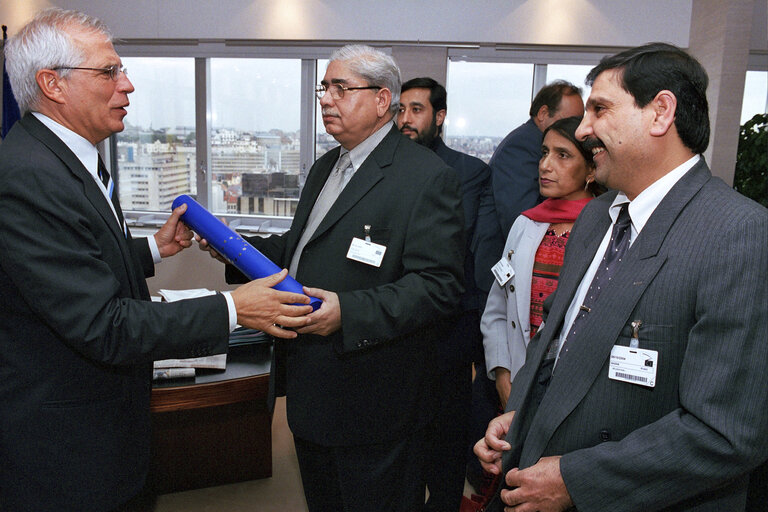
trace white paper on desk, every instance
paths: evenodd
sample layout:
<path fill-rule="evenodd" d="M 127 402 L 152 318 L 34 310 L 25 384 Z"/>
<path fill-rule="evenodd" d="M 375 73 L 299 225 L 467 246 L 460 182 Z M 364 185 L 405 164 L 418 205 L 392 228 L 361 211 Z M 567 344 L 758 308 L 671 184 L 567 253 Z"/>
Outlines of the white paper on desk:
<path fill-rule="evenodd" d="M 227 354 L 218 354 L 210 356 L 197 358 L 175 359 L 170 359 L 154 361 L 154 369 L 171 368 L 198 368 L 219 369 L 223 370 L 226 369 L 226 360 Z"/>
<path fill-rule="evenodd" d="M 154 369 L 171 368 L 199 368 L 218 369 L 222 370 L 226 369 L 226 365 L 227 353 L 197 358 L 170 359 L 154 361 Z M 163 289 L 157 291 L 167 302 L 200 297 L 216 294 L 215 291 L 203 288 L 197 289 L 173 290 Z"/>
<path fill-rule="evenodd" d="M 157 291 L 166 302 L 172 302 L 185 299 L 196 298 L 215 294 L 215 291 L 204 288 L 199 288 L 197 289 L 189 289 L 177 290 L 161 289 Z"/>

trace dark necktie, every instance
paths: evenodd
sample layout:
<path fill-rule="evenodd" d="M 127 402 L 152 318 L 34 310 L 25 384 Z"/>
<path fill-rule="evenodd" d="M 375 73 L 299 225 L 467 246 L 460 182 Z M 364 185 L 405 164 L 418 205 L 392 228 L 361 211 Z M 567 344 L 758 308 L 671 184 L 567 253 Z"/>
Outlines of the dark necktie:
<path fill-rule="evenodd" d="M 109 172 L 107 170 L 100 155 L 98 158 L 98 173 L 100 178 L 106 189 L 114 207 L 121 228 L 126 236 L 127 238 L 127 228 L 117 195 L 113 193 L 114 189 L 113 181 L 111 181 Z M 112 186 L 110 187 L 111 182 Z"/>
<path fill-rule="evenodd" d="M 576 335 L 583 321 L 587 318 L 603 289 L 608 285 L 629 247 L 631 232 L 631 220 L 628 210 L 628 203 L 624 203 L 621 208 L 618 218 L 613 227 L 610 241 L 581 306 L 561 349 L 561 353 L 566 353 L 568 349 L 568 340 L 572 340 Z M 551 342 L 546 355 L 540 366 L 537 378 L 532 390 L 532 403 L 536 408 L 543 397 L 551 379 L 557 355 L 559 337 L 554 337 Z"/>

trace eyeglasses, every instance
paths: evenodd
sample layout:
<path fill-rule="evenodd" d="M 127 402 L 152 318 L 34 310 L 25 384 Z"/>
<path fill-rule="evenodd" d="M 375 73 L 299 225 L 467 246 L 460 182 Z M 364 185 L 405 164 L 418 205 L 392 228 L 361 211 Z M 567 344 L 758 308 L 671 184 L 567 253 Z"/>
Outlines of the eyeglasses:
<path fill-rule="evenodd" d="M 335 100 L 340 100 L 343 98 L 346 91 L 355 90 L 366 90 L 373 89 L 378 90 L 383 87 L 377 86 L 367 86 L 349 87 L 336 83 L 328 85 L 320 84 L 316 86 L 315 91 L 318 100 L 322 99 L 327 91 L 330 91 L 331 97 Z"/>
<path fill-rule="evenodd" d="M 106 68 L 77 67 L 68 67 L 64 66 L 53 68 L 55 70 L 67 69 L 72 70 L 89 70 L 98 71 L 110 77 L 115 82 L 118 78 L 120 73 L 127 74 L 127 68 L 117 65 L 113 65 Z"/>

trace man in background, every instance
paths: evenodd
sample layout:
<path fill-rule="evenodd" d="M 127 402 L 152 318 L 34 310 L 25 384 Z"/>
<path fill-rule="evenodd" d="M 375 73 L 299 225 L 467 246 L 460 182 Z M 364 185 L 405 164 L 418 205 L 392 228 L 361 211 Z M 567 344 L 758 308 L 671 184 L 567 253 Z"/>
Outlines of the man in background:
<path fill-rule="evenodd" d="M 681 49 L 664 43 L 651 43 L 603 59 L 586 77 L 592 87 L 585 116 L 576 133 L 593 152 L 598 182 L 613 190 L 588 203 L 575 223 L 545 327 L 529 344 L 525 364 L 514 379 L 506 413 L 493 421 L 474 449 L 489 471 L 503 474 L 506 486 L 494 511 L 508 505 L 516 510 L 562 511 L 572 508 L 594 511 L 744 511 L 751 471 L 768 457 L 768 325 L 765 320 L 768 303 L 768 211 L 713 176 L 702 156 L 709 142 L 708 77 L 699 63 Z"/>
<path fill-rule="evenodd" d="M 149 465 L 152 360 L 198 356 L 227 352 L 228 334 L 237 322 L 279 336 L 294 337 L 296 333 L 273 326 L 297 327 L 305 325 L 310 306 L 291 306 L 287 303 L 309 303 L 305 295 L 279 292 L 270 288 L 284 277 L 285 272 L 244 286 L 230 293 L 172 303 L 151 303 L 145 279 L 153 274 L 155 263 L 190 246 L 191 232 L 178 220 L 185 207 L 177 209 L 154 237 L 133 239 L 125 223 L 114 186 L 94 145 L 122 129 L 132 87 L 105 27 L 99 20 L 78 12 L 52 9 L 43 11 L 9 40 L 4 51 L 11 82 L 23 116 L 13 127 L 0 147 L 0 462 L 0 509 L 4 511 L 141 511 L 147 506 L 140 497 Z"/>
<path fill-rule="evenodd" d="M 309 511 L 413 512 L 423 507 L 426 428 L 432 421 L 436 391 L 435 358 L 438 328 L 457 312 L 463 287 L 464 237 L 458 175 L 433 153 L 401 135 L 393 123 L 400 92 L 400 72 L 392 58 L 370 47 L 355 45 L 341 48 L 333 54 L 317 91 L 324 126 L 340 145 L 319 158 L 309 171 L 290 230 L 283 235 L 249 239 L 253 245 L 276 263 L 287 266 L 308 294 L 324 300 L 321 307 L 309 316 L 310 325 L 297 329 L 298 339 L 275 344 L 272 378 L 274 395 L 286 395 L 287 418 L 293 434 Z M 228 280 L 239 277 L 228 267 Z"/>
<path fill-rule="evenodd" d="M 485 246 L 472 247 L 481 193 L 490 181 L 490 169 L 485 163 L 474 157 L 448 148 L 441 137 L 447 110 L 447 94 L 445 88 L 432 78 L 422 77 L 407 81 L 402 86 L 397 126 L 403 134 L 435 152 L 444 162 L 455 170 L 461 183 L 462 201 L 467 238 L 464 266 L 465 291 L 461 298 L 461 312 L 441 329 L 438 351 L 439 390 L 435 403 L 437 410 L 435 420 L 428 428 L 428 451 L 426 474 L 429 497 L 424 509 L 431 511 L 458 511 L 463 493 L 467 459 L 468 431 L 472 406 L 472 366 L 473 356 L 483 357 L 482 337 L 479 328 L 480 314 L 488 291 L 476 279 L 477 275 L 490 269 L 498 255 L 490 253 Z"/>
<path fill-rule="evenodd" d="M 503 237 L 499 250 L 503 250 L 503 242 L 512 225 L 521 212 L 535 206 L 544 199 L 539 195 L 538 172 L 538 165 L 541 158 L 541 148 L 544 130 L 557 120 L 573 116 L 582 116 L 584 112 L 581 89 L 568 82 L 559 80 L 543 87 L 535 96 L 529 111 L 530 119 L 508 134 L 497 147 L 489 163 L 491 170 L 491 188 L 487 193 L 492 194 L 494 207 Z"/>

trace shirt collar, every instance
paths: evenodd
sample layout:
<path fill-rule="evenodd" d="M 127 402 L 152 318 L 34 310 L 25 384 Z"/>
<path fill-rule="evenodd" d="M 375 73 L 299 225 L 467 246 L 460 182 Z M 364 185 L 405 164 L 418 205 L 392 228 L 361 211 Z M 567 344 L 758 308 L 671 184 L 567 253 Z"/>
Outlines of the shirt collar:
<path fill-rule="evenodd" d="M 349 152 L 353 170 L 356 171 L 365 161 L 386 136 L 392 127 L 392 122 L 387 122 L 375 132 L 351 150 Z M 340 156 L 348 151 L 342 147 Z"/>
<path fill-rule="evenodd" d="M 95 146 L 87 140 L 78 134 L 60 124 L 44 114 L 37 112 L 32 112 L 33 115 L 56 135 L 75 155 L 87 170 L 92 175 L 100 182 L 98 178 L 98 152 Z"/>
<path fill-rule="evenodd" d="M 683 176 L 689 170 L 699 161 L 701 155 L 697 154 L 660 178 L 644 190 L 631 202 L 623 192 L 619 192 L 615 198 L 609 210 L 610 219 L 615 223 L 622 205 L 629 202 L 629 212 L 634 232 L 639 234 L 650 217 L 669 191 Z"/>

